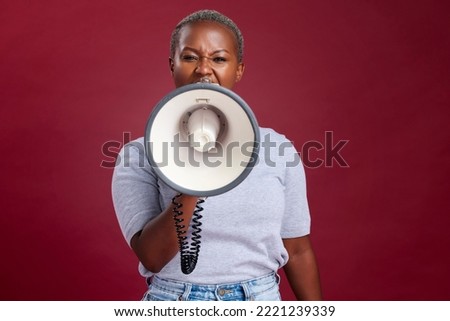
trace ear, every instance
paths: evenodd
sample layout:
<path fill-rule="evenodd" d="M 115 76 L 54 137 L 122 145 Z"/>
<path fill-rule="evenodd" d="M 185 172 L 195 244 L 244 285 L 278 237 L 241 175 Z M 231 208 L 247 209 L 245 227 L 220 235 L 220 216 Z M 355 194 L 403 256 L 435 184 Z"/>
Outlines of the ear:
<path fill-rule="evenodd" d="M 174 63 L 173 58 L 169 57 L 169 66 L 171 73 L 172 77 L 173 76 L 174 70 Z"/>
<path fill-rule="evenodd" d="M 236 82 L 239 82 L 241 79 L 243 75 L 245 68 L 245 64 L 242 62 L 241 64 L 240 62 L 236 71 Z"/>

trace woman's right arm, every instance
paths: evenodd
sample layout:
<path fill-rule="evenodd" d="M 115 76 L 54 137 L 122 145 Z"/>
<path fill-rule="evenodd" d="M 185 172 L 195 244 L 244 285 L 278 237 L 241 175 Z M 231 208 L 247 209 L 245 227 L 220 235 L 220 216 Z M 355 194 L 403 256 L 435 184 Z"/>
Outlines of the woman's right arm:
<path fill-rule="evenodd" d="M 122 148 L 117 158 L 112 181 L 112 194 L 114 207 L 123 235 L 145 268 L 154 273 L 158 272 L 176 255 L 179 248 L 173 212 L 173 205 L 169 203 L 165 209 L 161 207 L 160 183 L 157 176 L 146 159 L 143 138 L 129 143 Z M 197 200 L 195 196 L 182 195 L 175 200 L 183 206 L 179 209 L 183 211 L 183 225 L 189 226 Z"/>
<path fill-rule="evenodd" d="M 167 209 L 146 224 L 143 229 L 135 234 L 132 238 L 130 244 L 133 250 L 146 269 L 154 273 L 158 273 L 177 253 L 179 248 L 173 215 L 173 211 L 174 205 L 171 204 Z M 188 227 L 192 217 L 198 198 L 194 196 L 182 195 L 176 201 L 183 205 L 180 209 L 184 213 L 179 217 L 183 219 L 183 226 Z"/>

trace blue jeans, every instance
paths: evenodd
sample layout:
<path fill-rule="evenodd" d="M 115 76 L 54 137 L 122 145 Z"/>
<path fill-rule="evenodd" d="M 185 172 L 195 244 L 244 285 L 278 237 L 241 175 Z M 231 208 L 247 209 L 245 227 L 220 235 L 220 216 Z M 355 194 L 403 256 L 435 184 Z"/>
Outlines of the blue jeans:
<path fill-rule="evenodd" d="M 236 283 L 208 285 L 198 284 L 194 284 L 164 279 L 154 276 L 149 280 L 148 291 L 144 294 L 143 301 L 281 301 L 279 289 L 279 275 L 272 273 L 262 277 Z"/>

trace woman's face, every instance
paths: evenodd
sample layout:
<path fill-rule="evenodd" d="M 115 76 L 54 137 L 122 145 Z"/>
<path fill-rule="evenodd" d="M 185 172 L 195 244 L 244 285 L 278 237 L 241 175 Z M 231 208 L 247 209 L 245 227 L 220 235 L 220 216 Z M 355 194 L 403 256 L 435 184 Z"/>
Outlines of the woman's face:
<path fill-rule="evenodd" d="M 238 62 L 237 47 L 237 41 L 231 30 L 217 23 L 211 22 L 197 22 L 197 23 L 184 26 L 180 31 L 180 38 L 173 57 L 169 59 L 170 67 L 176 88 L 177 87 L 198 82 L 202 80 L 218 84 L 231 90 L 235 83 L 241 79 L 244 69 L 244 64 Z"/>

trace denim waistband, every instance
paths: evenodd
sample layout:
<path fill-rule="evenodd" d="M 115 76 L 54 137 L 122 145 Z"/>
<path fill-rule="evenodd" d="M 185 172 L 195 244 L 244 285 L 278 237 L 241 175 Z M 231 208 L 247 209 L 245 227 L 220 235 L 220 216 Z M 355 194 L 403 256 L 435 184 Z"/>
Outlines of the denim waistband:
<path fill-rule="evenodd" d="M 240 282 L 217 284 L 196 284 L 164 279 L 157 276 L 156 275 L 148 279 L 149 289 L 143 299 L 146 300 L 176 300 L 199 301 L 217 300 L 232 301 L 259 300 L 280 300 L 279 290 L 278 286 L 280 281 L 278 274 L 273 272 L 264 276 Z"/>

